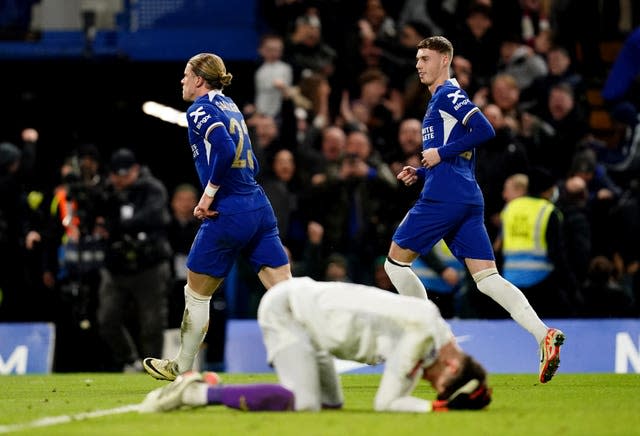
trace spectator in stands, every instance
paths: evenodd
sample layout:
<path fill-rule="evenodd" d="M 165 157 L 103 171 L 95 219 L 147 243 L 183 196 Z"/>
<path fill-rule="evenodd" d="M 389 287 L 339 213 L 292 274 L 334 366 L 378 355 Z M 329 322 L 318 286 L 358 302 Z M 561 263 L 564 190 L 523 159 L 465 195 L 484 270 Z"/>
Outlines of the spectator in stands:
<path fill-rule="evenodd" d="M 521 137 L 527 149 L 531 164 L 548 167 L 557 182 L 567 177 L 571 166 L 572 159 L 584 140 L 589 137 L 589 130 L 586 115 L 581 112 L 575 100 L 574 93 L 570 85 L 565 83 L 558 83 L 552 87 L 549 96 L 546 114 L 541 119 L 529 114 L 523 117 Z M 554 156 L 550 161 L 549 156 Z"/>
<path fill-rule="evenodd" d="M 615 264 L 616 274 L 625 286 L 632 290 L 636 306 L 636 315 L 640 315 L 640 251 L 638 247 L 640 247 L 640 178 L 637 174 L 629 184 L 629 188 L 625 190 L 620 200 L 612 212 L 610 226 L 612 231 L 610 245 L 613 252 L 612 258 Z"/>
<path fill-rule="evenodd" d="M 388 77 L 381 71 L 377 69 L 371 69 L 363 72 L 359 78 L 360 91 L 356 99 L 349 101 L 348 94 L 344 93 L 341 105 L 341 114 L 345 122 L 345 130 L 360 130 L 368 132 L 370 138 L 373 143 L 373 147 L 379 154 L 385 158 L 393 151 L 395 142 L 397 123 L 400 119 L 402 114 L 402 96 L 396 92 L 388 93 Z"/>
<path fill-rule="evenodd" d="M 334 183 L 339 177 L 341 164 L 345 153 L 346 139 L 346 134 L 342 128 L 333 125 L 327 127 L 322 130 L 320 145 L 320 149 L 321 155 L 311 179 L 311 183 L 313 187 L 319 187 Z"/>
<path fill-rule="evenodd" d="M 324 233 L 324 228 L 320 223 L 310 220 L 307 224 L 307 236 L 305 246 L 301 257 L 297 259 L 292 259 L 292 275 L 295 277 L 308 276 L 316 280 L 322 280 L 325 272 L 324 265 L 323 241 Z"/>
<path fill-rule="evenodd" d="M 502 39 L 500 46 L 500 57 L 498 67 L 498 71 L 504 73 L 509 74 L 515 78 L 521 93 L 526 93 L 528 89 L 533 83 L 537 79 L 544 76 L 548 73 L 548 69 L 545 60 L 530 47 L 523 43 L 519 35 L 513 35 Z"/>
<path fill-rule="evenodd" d="M 255 154 L 261 168 L 269 168 L 269 163 L 273 158 L 274 154 L 281 149 L 285 147 L 281 140 L 280 129 L 278 124 L 273 116 L 260 113 L 255 113 L 251 118 L 247 120 L 247 125 L 250 129 L 251 140 Z"/>
<path fill-rule="evenodd" d="M 469 60 L 472 65 L 475 80 L 480 87 L 489 85 L 491 78 L 496 74 L 499 57 L 499 37 L 496 33 L 493 27 L 492 8 L 486 4 L 482 4 L 478 2 L 471 5 L 464 21 L 460 22 L 459 28 L 455 33 L 451 34 L 452 42 L 456 50 L 456 55 L 460 55 Z"/>
<path fill-rule="evenodd" d="M 473 97 L 473 102 L 482 109 L 489 103 L 493 103 L 501 110 L 507 124 L 516 132 L 520 132 L 520 124 L 522 115 L 522 111 L 520 105 L 520 89 L 515 78 L 511 74 L 500 73 L 492 77 L 490 87 L 483 87 L 479 89 Z"/>
<path fill-rule="evenodd" d="M 578 72 L 588 80 L 597 82 L 603 79 L 604 73 L 604 66 L 600 58 L 599 45 L 600 32 L 599 26 L 585 25 L 585 23 L 600 23 L 598 0 L 566 0 L 551 2 L 549 20 L 554 41 L 554 45 L 565 47 L 569 52 L 573 61 L 576 65 Z"/>
<path fill-rule="evenodd" d="M 519 141 L 511 127 L 507 123 L 501 110 L 494 104 L 489 104 L 483 108 L 483 112 L 494 129 L 496 135 L 487 141 L 477 150 L 476 179 L 483 192 L 485 200 L 485 222 L 490 239 L 493 241 L 497 235 L 499 228 L 499 214 L 503 207 L 502 191 L 506 179 L 510 176 L 517 173 L 526 173 L 528 169 L 528 157 L 524 145 Z"/>
<path fill-rule="evenodd" d="M 300 210 L 301 185 L 297 175 L 297 164 L 293 153 L 286 149 L 281 149 L 275 154 L 271 163 L 271 172 L 261 182 L 263 188 L 273 207 L 278 223 L 279 234 L 283 243 L 292 253 L 295 258 L 299 257 L 303 248 L 306 235 L 302 218 L 303 211 Z"/>
<path fill-rule="evenodd" d="M 346 257 L 339 253 L 336 252 L 329 255 L 326 260 L 323 281 L 349 282 L 349 283 L 353 282 L 349 275 L 349 263 Z"/>
<path fill-rule="evenodd" d="M 254 100 L 257 112 L 276 118 L 279 116 L 282 103 L 282 87 L 288 87 L 292 85 L 293 75 L 293 71 L 291 66 L 282 60 L 284 45 L 282 37 L 278 35 L 270 34 L 262 36 L 258 51 L 262 58 L 262 62 L 254 74 L 255 97 Z"/>
<path fill-rule="evenodd" d="M 586 93 L 583 77 L 574 70 L 568 51 L 562 47 L 557 46 L 550 49 L 546 56 L 548 68 L 548 73 L 541 77 L 537 78 L 527 92 L 523 92 L 522 99 L 531 112 L 541 116 L 547 107 L 549 94 L 552 87 L 559 83 L 567 83 L 572 87 L 577 104 L 586 112 L 587 108 Z"/>
<path fill-rule="evenodd" d="M 343 156 L 330 164 L 329 170 L 337 173 L 326 175 L 324 183 L 315 185 L 312 193 L 314 212 L 312 216 L 325 227 L 324 243 L 328 252 L 339 252 L 346 256 L 351 269 L 349 273 L 353 280 L 360 283 L 372 283 L 370 266 L 374 255 L 380 252 L 380 245 L 389 234 L 387 214 L 394 213 L 386 206 L 392 198 L 391 195 L 397 187 L 397 183 L 387 164 L 383 162 L 374 150 L 368 137 L 364 132 L 355 131 L 348 134 L 345 143 Z"/>
<path fill-rule="evenodd" d="M 587 185 L 587 205 L 592 230 L 591 235 L 591 241 L 593 248 L 593 253 L 600 253 L 611 254 L 607 248 L 610 244 L 610 216 L 611 210 L 617 203 L 623 190 L 609 177 L 605 167 L 597 162 L 594 151 L 590 149 L 580 151 L 574 155 L 569 174 L 583 179 Z"/>
<path fill-rule="evenodd" d="M 303 77 L 303 71 L 308 70 L 312 72 L 319 73 L 327 77 L 331 76 L 335 70 L 336 52 L 333 48 L 323 42 L 321 28 L 321 22 L 319 17 L 314 9 L 310 9 L 304 14 L 299 16 L 295 21 L 295 26 L 285 43 L 285 49 L 284 60 L 293 67 L 293 82 L 296 83 Z"/>
<path fill-rule="evenodd" d="M 584 307 L 580 314 L 584 317 L 593 318 L 600 318 L 637 317 L 637 310 L 635 306 L 636 302 L 631 294 L 629 289 L 625 288 L 616 278 L 616 274 L 613 262 L 605 256 L 600 255 L 595 257 L 591 260 L 587 274 L 587 279 L 582 288 L 582 293 L 584 296 Z"/>
<path fill-rule="evenodd" d="M 565 238 L 568 264 L 575 277 L 579 286 L 583 285 L 587 277 L 587 272 L 592 255 L 592 235 L 590 217 L 587 207 L 588 193 L 586 180 L 578 176 L 571 176 L 562 182 L 559 197 L 556 205 L 562 213 L 562 225 Z"/>

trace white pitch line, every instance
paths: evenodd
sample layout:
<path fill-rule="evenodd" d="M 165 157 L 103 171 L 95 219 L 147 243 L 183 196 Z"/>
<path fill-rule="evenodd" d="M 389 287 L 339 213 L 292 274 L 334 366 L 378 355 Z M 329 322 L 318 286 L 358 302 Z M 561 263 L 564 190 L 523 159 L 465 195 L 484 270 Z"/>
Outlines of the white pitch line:
<path fill-rule="evenodd" d="M 46 427 L 71 422 L 84 420 L 106 416 L 138 411 L 139 407 L 139 404 L 132 404 L 110 409 L 109 409 L 86 412 L 70 415 L 64 415 L 42 418 L 26 423 L 6 425 L 0 425 L 0 433 L 6 433 L 20 431 L 33 428 Z"/>

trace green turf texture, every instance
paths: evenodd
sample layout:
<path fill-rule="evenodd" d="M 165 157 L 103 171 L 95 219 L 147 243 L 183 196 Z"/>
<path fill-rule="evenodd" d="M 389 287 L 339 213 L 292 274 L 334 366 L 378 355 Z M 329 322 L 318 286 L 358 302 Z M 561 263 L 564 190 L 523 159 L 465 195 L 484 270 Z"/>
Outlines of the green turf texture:
<path fill-rule="evenodd" d="M 535 374 L 490 375 L 489 382 L 493 389 L 493 403 L 485 410 L 422 414 L 378 413 L 371 410 L 380 375 L 342 375 L 346 406 L 343 410 L 314 413 L 269 413 L 243 412 L 218 406 L 156 414 L 139 414 L 134 412 L 77 421 L 39 428 L 24 428 L 10 434 L 59 435 L 276 435 L 280 436 L 323 435 L 439 435 L 640 435 L 640 374 L 565 374 L 559 373 L 549 384 L 539 384 Z M 41 418 L 110 409 L 140 402 L 149 391 L 165 384 L 142 374 L 81 373 L 37 376 L 0 376 L 0 431 L 10 425 L 29 423 Z M 229 383 L 273 382 L 276 378 L 269 374 L 252 375 L 222 374 L 223 381 Z M 435 393 L 422 382 L 414 394 L 431 400 Z"/>

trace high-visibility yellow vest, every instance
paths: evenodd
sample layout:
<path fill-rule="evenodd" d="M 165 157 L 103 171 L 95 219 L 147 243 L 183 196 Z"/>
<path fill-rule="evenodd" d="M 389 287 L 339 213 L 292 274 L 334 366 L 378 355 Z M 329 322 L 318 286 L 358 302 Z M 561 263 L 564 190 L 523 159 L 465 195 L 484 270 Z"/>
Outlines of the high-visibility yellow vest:
<path fill-rule="evenodd" d="M 555 207 L 552 203 L 545 199 L 524 196 L 514 199 L 507 204 L 501 213 L 502 223 L 502 233 L 503 243 L 502 248 L 504 261 L 503 266 L 503 274 L 504 278 L 517 286 L 530 287 L 544 280 L 553 271 L 553 265 L 548 257 L 548 249 L 546 239 L 546 231 L 550 216 Z"/>

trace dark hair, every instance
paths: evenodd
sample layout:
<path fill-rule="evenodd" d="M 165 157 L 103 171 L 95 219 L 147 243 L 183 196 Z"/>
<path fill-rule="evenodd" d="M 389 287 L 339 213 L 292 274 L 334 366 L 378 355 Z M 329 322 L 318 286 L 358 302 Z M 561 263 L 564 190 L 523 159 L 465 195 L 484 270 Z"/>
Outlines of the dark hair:
<path fill-rule="evenodd" d="M 381 81 L 387 84 L 389 80 L 382 70 L 375 68 L 370 68 L 361 73 L 358 79 L 358 85 L 362 86 L 371 82 L 376 81 Z"/>
<path fill-rule="evenodd" d="M 446 38 L 442 36 L 431 36 L 420 41 L 417 45 L 417 49 L 427 49 L 435 51 L 449 56 L 450 60 L 453 58 L 453 52 L 454 52 L 452 43 Z"/>
<path fill-rule="evenodd" d="M 487 374 L 483 366 L 468 354 L 465 354 L 461 361 L 459 372 L 454 378 L 452 378 L 442 393 L 437 396 L 438 400 L 447 400 L 459 389 L 472 380 L 478 380 L 480 386 L 485 383 Z"/>
<path fill-rule="evenodd" d="M 413 28 L 416 32 L 417 33 L 424 38 L 428 37 L 432 34 L 431 30 L 427 23 L 417 20 L 411 20 L 407 22 L 406 21 L 405 26 Z"/>

